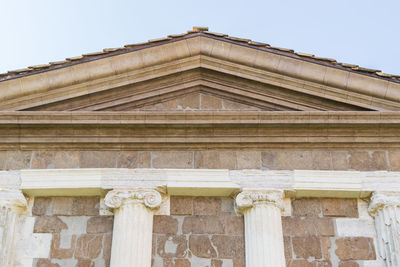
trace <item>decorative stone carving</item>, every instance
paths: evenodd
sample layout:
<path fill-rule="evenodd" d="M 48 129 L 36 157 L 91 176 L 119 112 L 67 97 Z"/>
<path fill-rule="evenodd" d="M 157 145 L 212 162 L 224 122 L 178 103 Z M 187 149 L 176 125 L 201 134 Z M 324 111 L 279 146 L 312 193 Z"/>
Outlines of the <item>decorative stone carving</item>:
<path fill-rule="evenodd" d="M 396 267 L 400 266 L 400 192 L 376 192 L 372 195 L 368 213 L 375 217 L 375 225 L 377 233 L 378 251 L 381 258 L 385 264 L 386 267 Z"/>
<path fill-rule="evenodd" d="M 161 193 L 153 189 L 148 189 L 138 188 L 136 189 L 118 189 L 110 191 L 105 198 L 105 204 L 114 209 L 114 224 L 110 267 L 130 266 L 151 266 L 152 238 L 152 231 L 154 210 L 160 206 L 162 201 Z"/>
<path fill-rule="evenodd" d="M 18 216 L 22 210 L 21 208 L 25 208 L 27 206 L 27 202 L 25 198 L 22 193 L 18 190 L 0 189 L 0 256 L 0 266 L 9 267 L 14 266 L 16 234 L 17 229 L 18 225 Z"/>
<path fill-rule="evenodd" d="M 284 248 L 281 217 L 281 213 L 283 206 L 283 192 L 280 190 L 245 190 L 236 196 L 236 204 L 240 212 L 244 213 L 245 229 L 246 261 L 246 267 L 285 267 Z"/>
<path fill-rule="evenodd" d="M 151 209 L 158 208 L 161 204 L 162 198 L 159 192 L 153 189 L 136 189 L 132 190 L 113 190 L 108 193 L 105 199 L 105 204 L 112 208 L 118 208 L 123 205 L 133 202 L 138 203 L 143 203 L 147 207 Z"/>

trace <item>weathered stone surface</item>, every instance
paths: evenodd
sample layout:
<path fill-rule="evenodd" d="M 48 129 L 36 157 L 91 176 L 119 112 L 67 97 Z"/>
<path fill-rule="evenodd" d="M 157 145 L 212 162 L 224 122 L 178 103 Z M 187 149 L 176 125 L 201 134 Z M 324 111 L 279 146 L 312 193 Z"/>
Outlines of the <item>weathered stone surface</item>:
<path fill-rule="evenodd" d="M 187 256 L 187 248 L 188 250 L 186 236 L 184 235 L 173 236 L 171 235 L 162 235 L 157 237 L 157 254 L 162 257 L 165 258 L 172 258 L 170 257 L 178 258 L 182 258 L 186 256 Z"/>
<path fill-rule="evenodd" d="M 77 264 L 76 267 L 95 267 L 95 263 L 90 260 L 86 259 L 80 259 Z"/>
<path fill-rule="evenodd" d="M 292 240 L 293 250 L 297 258 L 309 259 L 307 258 L 312 257 L 316 259 L 320 259 L 322 258 L 321 247 L 320 238 L 319 238 L 315 236 L 308 236 L 304 237 L 293 237 Z"/>
<path fill-rule="evenodd" d="M 355 170 L 365 171 L 382 170 L 386 170 L 388 169 L 386 155 L 385 151 L 376 151 L 372 152 L 368 151 L 350 151 L 349 154 L 349 168 Z"/>
<path fill-rule="evenodd" d="M 218 260 L 215 259 L 211 260 L 211 267 L 221 267 L 223 266 L 223 262 L 222 260 Z"/>
<path fill-rule="evenodd" d="M 118 151 L 81 151 L 80 154 L 80 168 L 115 168 L 116 166 L 116 162 L 118 155 Z"/>
<path fill-rule="evenodd" d="M 359 264 L 357 262 L 351 261 L 346 261 L 344 262 L 340 262 L 339 267 L 359 267 Z"/>
<path fill-rule="evenodd" d="M 238 151 L 237 154 L 237 169 L 260 169 L 261 153 L 260 151 Z"/>
<path fill-rule="evenodd" d="M 323 214 L 324 216 L 335 217 L 358 217 L 358 210 L 357 199 L 341 199 L 337 198 L 333 199 L 332 198 L 328 198 L 326 199 L 322 199 Z"/>
<path fill-rule="evenodd" d="M 175 266 L 173 267 L 191 267 L 190 261 L 186 259 L 176 259 L 174 260 Z"/>
<path fill-rule="evenodd" d="M 193 152 L 179 151 L 161 151 L 157 152 L 151 152 L 152 158 L 152 167 L 155 168 L 193 168 Z"/>
<path fill-rule="evenodd" d="M 32 208 L 32 214 L 37 216 L 46 215 L 51 215 L 51 212 L 50 208 L 52 200 L 52 198 L 48 197 L 35 197 L 34 202 L 34 204 Z"/>
<path fill-rule="evenodd" d="M 185 217 L 184 220 L 182 227 L 182 230 L 184 234 L 190 234 L 188 233 L 197 234 L 223 234 L 224 232 L 223 217 L 219 216 L 192 216 L 190 217 Z"/>
<path fill-rule="evenodd" d="M 213 197 L 195 197 L 193 200 L 193 214 L 196 215 L 219 215 L 221 212 L 221 198 Z"/>
<path fill-rule="evenodd" d="M 79 165 L 80 155 L 79 151 L 56 151 L 55 154 L 54 167 L 57 168 L 79 168 Z"/>
<path fill-rule="evenodd" d="M 344 151 L 333 151 L 331 152 L 332 162 L 332 166 L 333 170 L 348 170 L 348 153 Z"/>
<path fill-rule="evenodd" d="M 281 150 L 283 151 L 266 151 L 261 153 L 262 167 L 264 168 L 274 170 L 290 170 L 299 169 L 297 170 L 306 169 L 312 169 L 312 159 L 310 151 L 287 151 Z"/>
<path fill-rule="evenodd" d="M 323 213 L 322 212 L 321 200 L 317 198 L 306 198 L 302 199 L 296 199 L 292 201 L 292 210 L 293 216 L 319 216 Z"/>
<path fill-rule="evenodd" d="M 7 159 L 5 163 L 5 169 L 12 170 L 26 169 L 30 169 L 31 165 L 31 160 L 32 152 L 28 151 L 8 151 L 7 154 Z"/>
<path fill-rule="evenodd" d="M 112 234 L 105 234 L 103 240 L 103 257 L 105 264 L 105 266 L 109 266 L 110 264 L 111 253 L 112 239 Z"/>
<path fill-rule="evenodd" d="M 154 215 L 153 228 L 153 233 L 168 234 L 176 234 L 178 230 L 178 220 L 170 216 L 162 215 L 156 215 L 155 217 Z"/>
<path fill-rule="evenodd" d="M 287 236 L 284 236 L 283 241 L 284 239 L 284 246 L 285 258 L 288 263 L 289 258 L 290 259 L 292 259 L 292 250 L 291 237 Z"/>
<path fill-rule="evenodd" d="M 57 197 L 53 199 L 53 215 L 79 216 L 92 216 L 99 215 L 99 205 L 100 201 L 99 197 Z"/>
<path fill-rule="evenodd" d="M 223 109 L 222 103 L 222 99 L 220 98 L 215 97 L 211 95 L 205 94 L 200 94 L 201 99 L 200 101 L 202 110 L 219 110 Z"/>
<path fill-rule="evenodd" d="M 141 152 L 135 151 L 120 151 L 117 160 L 117 168 L 150 168 L 151 166 L 151 159 L 150 152 L 145 151 Z"/>
<path fill-rule="evenodd" d="M 230 169 L 230 170 L 238 168 L 237 167 L 236 151 L 220 151 L 219 154 L 220 168 L 223 169 Z"/>
<path fill-rule="evenodd" d="M 36 151 L 38 152 L 33 152 L 31 166 L 32 169 L 50 169 L 55 168 L 55 152 L 53 151 Z"/>
<path fill-rule="evenodd" d="M 170 214 L 173 215 L 192 215 L 193 213 L 193 199 L 192 197 L 178 196 L 171 196 L 170 199 Z"/>
<path fill-rule="evenodd" d="M 225 233 L 229 235 L 243 235 L 244 233 L 244 220 L 243 216 L 237 216 L 234 215 L 230 216 L 226 216 L 225 221 Z"/>
<path fill-rule="evenodd" d="M 96 216 L 88 219 L 87 223 L 87 227 L 86 229 L 88 234 L 95 233 L 105 233 L 112 232 L 113 226 L 113 216 Z"/>
<path fill-rule="evenodd" d="M 194 155 L 195 159 L 195 168 L 201 169 L 205 168 L 212 169 L 216 169 L 220 168 L 220 155 L 219 151 L 196 151 Z"/>
<path fill-rule="evenodd" d="M 293 260 L 290 266 L 291 267 L 332 267 L 332 264 L 328 261 L 314 261 L 310 262 L 306 260 Z"/>
<path fill-rule="evenodd" d="M 321 237 L 321 246 L 324 260 L 325 259 L 330 260 L 331 256 L 330 255 L 329 249 L 330 249 L 332 245 L 331 241 L 329 237 Z"/>
<path fill-rule="evenodd" d="M 51 260 L 47 259 L 38 259 L 36 266 L 37 267 L 61 267 L 60 265 L 56 263 L 52 263 Z"/>
<path fill-rule="evenodd" d="M 331 170 L 332 168 L 332 156 L 330 151 L 313 151 L 311 152 L 312 164 L 312 169 L 315 170 Z"/>
<path fill-rule="evenodd" d="M 334 231 L 334 227 L 332 219 L 328 218 L 306 217 L 282 217 L 283 233 L 286 236 L 333 236 L 335 235 Z"/>
<path fill-rule="evenodd" d="M 390 165 L 392 171 L 400 171 L 400 151 L 389 151 L 388 153 Z"/>
<path fill-rule="evenodd" d="M 190 250 L 196 257 L 205 258 L 215 258 L 217 255 L 215 250 L 213 246 L 212 246 L 209 238 L 208 235 L 191 235 L 189 239 L 189 246 Z"/>
<path fill-rule="evenodd" d="M 84 234 L 79 237 L 77 241 L 77 245 L 75 254 L 75 258 L 80 259 L 93 259 L 97 258 L 100 254 L 101 252 L 103 239 L 103 235 L 97 234 Z"/>
<path fill-rule="evenodd" d="M 71 238 L 70 247 L 68 248 L 60 248 L 60 234 L 54 234 L 53 237 L 52 241 L 50 254 L 51 258 L 56 259 L 67 259 L 72 258 L 73 255 L 75 250 L 76 239 L 76 235 L 72 235 Z"/>
<path fill-rule="evenodd" d="M 237 236 L 219 235 L 213 235 L 211 240 L 218 253 L 218 257 L 221 258 L 244 258 L 244 238 L 242 237 Z"/>
<path fill-rule="evenodd" d="M 42 217 L 37 217 L 36 220 L 34 227 L 34 233 L 59 233 L 64 229 L 68 229 L 68 226 L 59 218 L 55 216 L 40 216 Z"/>
<path fill-rule="evenodd" d="M 345 238 L 340 238 L 335 241 L 337 248 L 335 251 L 336 255 L 338 256 L 340 260 L 348 261 L 349 260 L 375 260 L 376 258 L 374 243 L 372 238 L 360 237 L 347 237 Z"/>

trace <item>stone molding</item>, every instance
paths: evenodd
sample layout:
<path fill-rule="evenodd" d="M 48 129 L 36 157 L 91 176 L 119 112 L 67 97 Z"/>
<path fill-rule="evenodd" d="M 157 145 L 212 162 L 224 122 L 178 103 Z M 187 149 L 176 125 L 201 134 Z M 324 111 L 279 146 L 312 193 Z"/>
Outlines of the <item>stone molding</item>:
<path fill-rule="evenodd" d="M 1 189 L 0 187 L 0 206 L 8 209 L 17 208 L 25 208 L 27 205 L 27 201 L 26 199 L 20 190 L 6 189 Z"/>
<path fill-rule="evenodd" d="M 246 189 L 237 195 L 236 200 L 236 204 L 239 210 L 242 211 L 251 208 L 256 205 L 261 205 L 265 204 L 269 205 L 273 205 L 277 207 L 281 210 L 283 210 L 283 199 L 284 195 L 282 190 L 250 190 Z"/>
<path fill-rule="evenodd" d="M 374 192 L 372 195 L 370 204 L 368 210 L 371 216 L 375 216 L 378 212 L 386 207 L 400 207 L 400 192 L 381 192 L 377 191 L 379 192 Z"/>
<path fill-rule="evenodd" d="M 134 203 L 139 203 L 144 205 L 150 209 L 155 209 L 159 207 L 162 203 L 162 199 L 161 194 L 157 191 L 153 189 L 143 189 L 137 188 L 139 189 L 120 189 L 122 190 L 117 189 L 110 191 L 106 196 L 104 201 L 107 206 L 111 208 L 118 208 L 124 205 Z"/>

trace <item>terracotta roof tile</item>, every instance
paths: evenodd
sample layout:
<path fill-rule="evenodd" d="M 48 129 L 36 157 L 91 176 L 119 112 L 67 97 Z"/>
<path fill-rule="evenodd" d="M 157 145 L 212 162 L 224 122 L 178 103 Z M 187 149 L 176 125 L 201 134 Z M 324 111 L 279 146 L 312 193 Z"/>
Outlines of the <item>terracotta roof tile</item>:
<path fill-rule="evenodd" d="M 320 62 L 326 65 L 338 68 L 338 67 L 363 74 L 371 75 L 382 79 L 390 79 L 400 83 L 400 75 L 395 75 L 383 73 L 379 70 L 364 68 L 357 65 L 337 62 L 335 59 L 319 57 L 307 53 L 299 52 L 290 49 L 272 46 L 261 42 L 257 42 L 247 39 L 229 36 L 225 34 L 210 32 L 207 27 L 192 27 L 194 28 L 186 33 L 180 34 L 168 35 L 167 37 L 150 40 L 148 42 L 124 45 L 124 47 L 116 48 L 110 48 L 104 49 L 100 52 L 88 53 L 81 56 L 67 58 L 65 61 L 50 62 L 49 64 L 38 65 L 23 69 L 9 71 L 6 73 L 0 74 L 0 81 L 31 74 L 43 69 L 50 70 L 56 67 L 64 65 L 68 66 L 72 61 L 76 64 L 88 60 L 94 60 L 101 58 L 105 55 L 113 55 L 132 51 L 132 49 L 144 48 L 154 43 L 168 42 L 174 39 L 178 40 L 184 38 L 188 38 L 192 36 L 203 35 L 223 40 L 228 40 L 240 44 L 244 44 L 256 48 L 271 52 L 275 51 L 289 57 L 300 58 L 316 63 Z"/>

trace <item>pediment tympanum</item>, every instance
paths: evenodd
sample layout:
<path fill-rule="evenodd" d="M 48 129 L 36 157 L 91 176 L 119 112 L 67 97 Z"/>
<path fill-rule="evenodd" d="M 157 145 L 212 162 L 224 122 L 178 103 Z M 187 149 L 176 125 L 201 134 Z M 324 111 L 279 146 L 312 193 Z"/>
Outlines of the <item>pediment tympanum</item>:
<path fill-rule="evenodd" d="M 0 110 L 48 110 L 63 111 L 84 110 L 88 111 L 113 110 L 134 110 L 146 107 L 152 109 L 174 99 L 194 92 L 241 104 L 257 110 L 330 111 L 364 110 L 387 111 L 400 109 L 400 80 L 395 76 L 390 76 L 360 68 L 350 68 L 329 59 L 320 59 L 305 54 L 295 53 L 240 39 L 230 38 L 206 32 L 191 32 L 187 34 L 154 41 L 144 44 L 90 54 L 75 58 L 71 58 L 64 62 L 40 66 L 16 73 L 0 77 Z"/>

